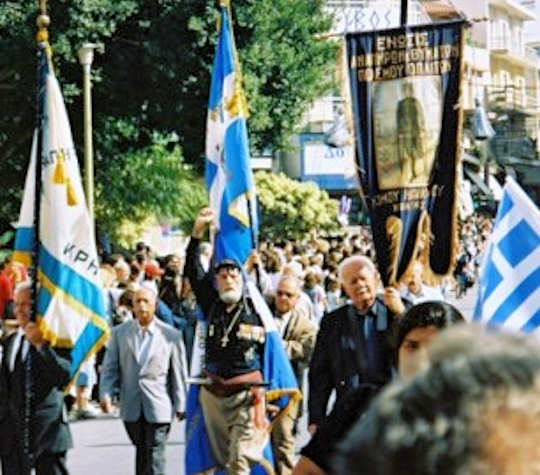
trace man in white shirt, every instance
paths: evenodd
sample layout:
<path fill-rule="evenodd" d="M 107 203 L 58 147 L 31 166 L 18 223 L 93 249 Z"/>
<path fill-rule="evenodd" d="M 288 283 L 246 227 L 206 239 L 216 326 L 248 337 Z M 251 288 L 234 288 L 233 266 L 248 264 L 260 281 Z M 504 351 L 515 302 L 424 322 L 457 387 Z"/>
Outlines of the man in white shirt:
<path fill-rule="evenodd" d="M 443 301 L 445 300 L 440 288 L 426 285 L 423 282 L 424 265 L 420 260 L 416 260 L 413 265 L 406 284 L 406 289 L 401 294 L 402 298 L 413 305 L 427 301 Z"/>

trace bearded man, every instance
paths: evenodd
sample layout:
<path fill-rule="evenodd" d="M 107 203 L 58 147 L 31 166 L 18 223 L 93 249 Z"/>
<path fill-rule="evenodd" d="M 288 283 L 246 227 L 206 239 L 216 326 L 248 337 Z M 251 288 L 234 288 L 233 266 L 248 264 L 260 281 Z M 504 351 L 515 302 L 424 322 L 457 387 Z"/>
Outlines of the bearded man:
<path fill-rule="evenodd" d="M 204 375 L 212 382 L 201 387 L 199 397 L 213 455 L 217 461 L 228 473 L 238 475 L 250 475 L 251 467 L 262 460 L 264 446 L 268 440 L 263 392 L 261 388 L 263 381 L 262 372 L 265 340 L 266 334 L 262 321 L 244 290 L 245 282 L 240 263 L 227 258 L 218 263 L 208 272 L 202 267 L 200 256 L 200 241 L 206 229 L 214 220 L 214 212 L 209 208 L 202 208 L 195 221 L 190 242 L 186 252 L 185 276 L 188 277 L 207 324 L 205 346 Z"/>

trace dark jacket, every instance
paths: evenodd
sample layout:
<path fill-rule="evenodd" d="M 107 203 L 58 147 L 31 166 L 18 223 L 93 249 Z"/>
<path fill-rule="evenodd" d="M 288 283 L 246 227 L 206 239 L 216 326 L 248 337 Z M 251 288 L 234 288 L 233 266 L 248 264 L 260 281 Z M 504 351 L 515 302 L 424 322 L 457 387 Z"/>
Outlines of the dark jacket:
<path fill-rule="evenodd" d="M 32 407 L 30 419 L 30 442 L 31 450 L 35 457 L 46 451 L 57 453 L 66 451 L 73 446 L 64 403 L 64 397 L 63 390 L 70 380 L 70 367 L 69 352 L 65 350 L 57 350 L 44 346 L 39 351 L 30 344 L 27 357 L 31 357 Z M 1 397 L 0 402 L 0 453 L 5 455 L 15 450 L 17 440 L 20 445 L 22 441 L 25 401 L 25 367 L 20 361 L 16 361 L 14 371 L 10 371 L 8 366 L 11 353 L 11 347 L 17 334 L 13 333 L 3 343 L 3 356 L 0 372 Z"/>
<path fill-rule="evenodd" d="M 265 329 L 249 298 L 245 295 L 239 304 L 229 314 L 226 310 L 226 306 L 221 300 L 217 291 L 214 286 L 214 275 L 212 271 L 206 273 L 200 264 L 199 245 L 199 240 L 192 237 L 186 251 L 186 260 L 184 272 L 189 279 L 194 293 L 208 325 L 205 343 L 205 371 L 226 379 L 262 369 L 265 337 Z"/>
<path fill-rule="evenodd" d="M 310 424 L 320 424 L 326 415 L 327 404 L 332 390 L 336 390 L 338 401 L 350 391 L 364 386 L 378 390 L 391 379 L 394 363 L 394 354 L 391 341 L 391 328 L 394 314 L 377 298 L 369 312 L 373 317 L 375 326 L 372 343 L 374 353 L 372 363 L 368 363 L 364 333 L 364 316 L 358 315 L 353 305 L 345 305 L 324 316 L 322 320 L 309 370 L 309 394 L 308 403 Z"/>

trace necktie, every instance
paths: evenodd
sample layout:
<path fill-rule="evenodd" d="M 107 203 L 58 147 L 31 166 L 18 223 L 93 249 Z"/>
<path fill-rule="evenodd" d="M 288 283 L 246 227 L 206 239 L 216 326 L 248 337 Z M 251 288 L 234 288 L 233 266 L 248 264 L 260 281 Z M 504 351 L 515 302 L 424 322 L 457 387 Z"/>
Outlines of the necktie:
<path fill-rule="evenodd" d="M 374 318 L 371 314 L 366 314 L 364 318 L 364 334 L 368 374 L 371 378 L 376 368 L 376 345 L 374 327 Z"/>
<path fill-rule="evenodd" d="M 151 335 L 147 329 L 142 329 L 141 340 L 139 352 L 139 363 L 142 365 L 145 361 L 148 355 L 149 344 Z"/>

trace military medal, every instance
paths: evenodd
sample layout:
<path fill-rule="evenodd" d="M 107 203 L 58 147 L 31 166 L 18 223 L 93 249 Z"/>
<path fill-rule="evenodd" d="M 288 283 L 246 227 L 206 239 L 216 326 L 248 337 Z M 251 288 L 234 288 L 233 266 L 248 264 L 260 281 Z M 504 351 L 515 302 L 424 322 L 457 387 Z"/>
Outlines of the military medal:
<path fill-rule="evenodd" d="M 255 359 L 255 347 L 251 346 L 244 354 L 244 358 L 246 363 L 249 363 Z"/>

